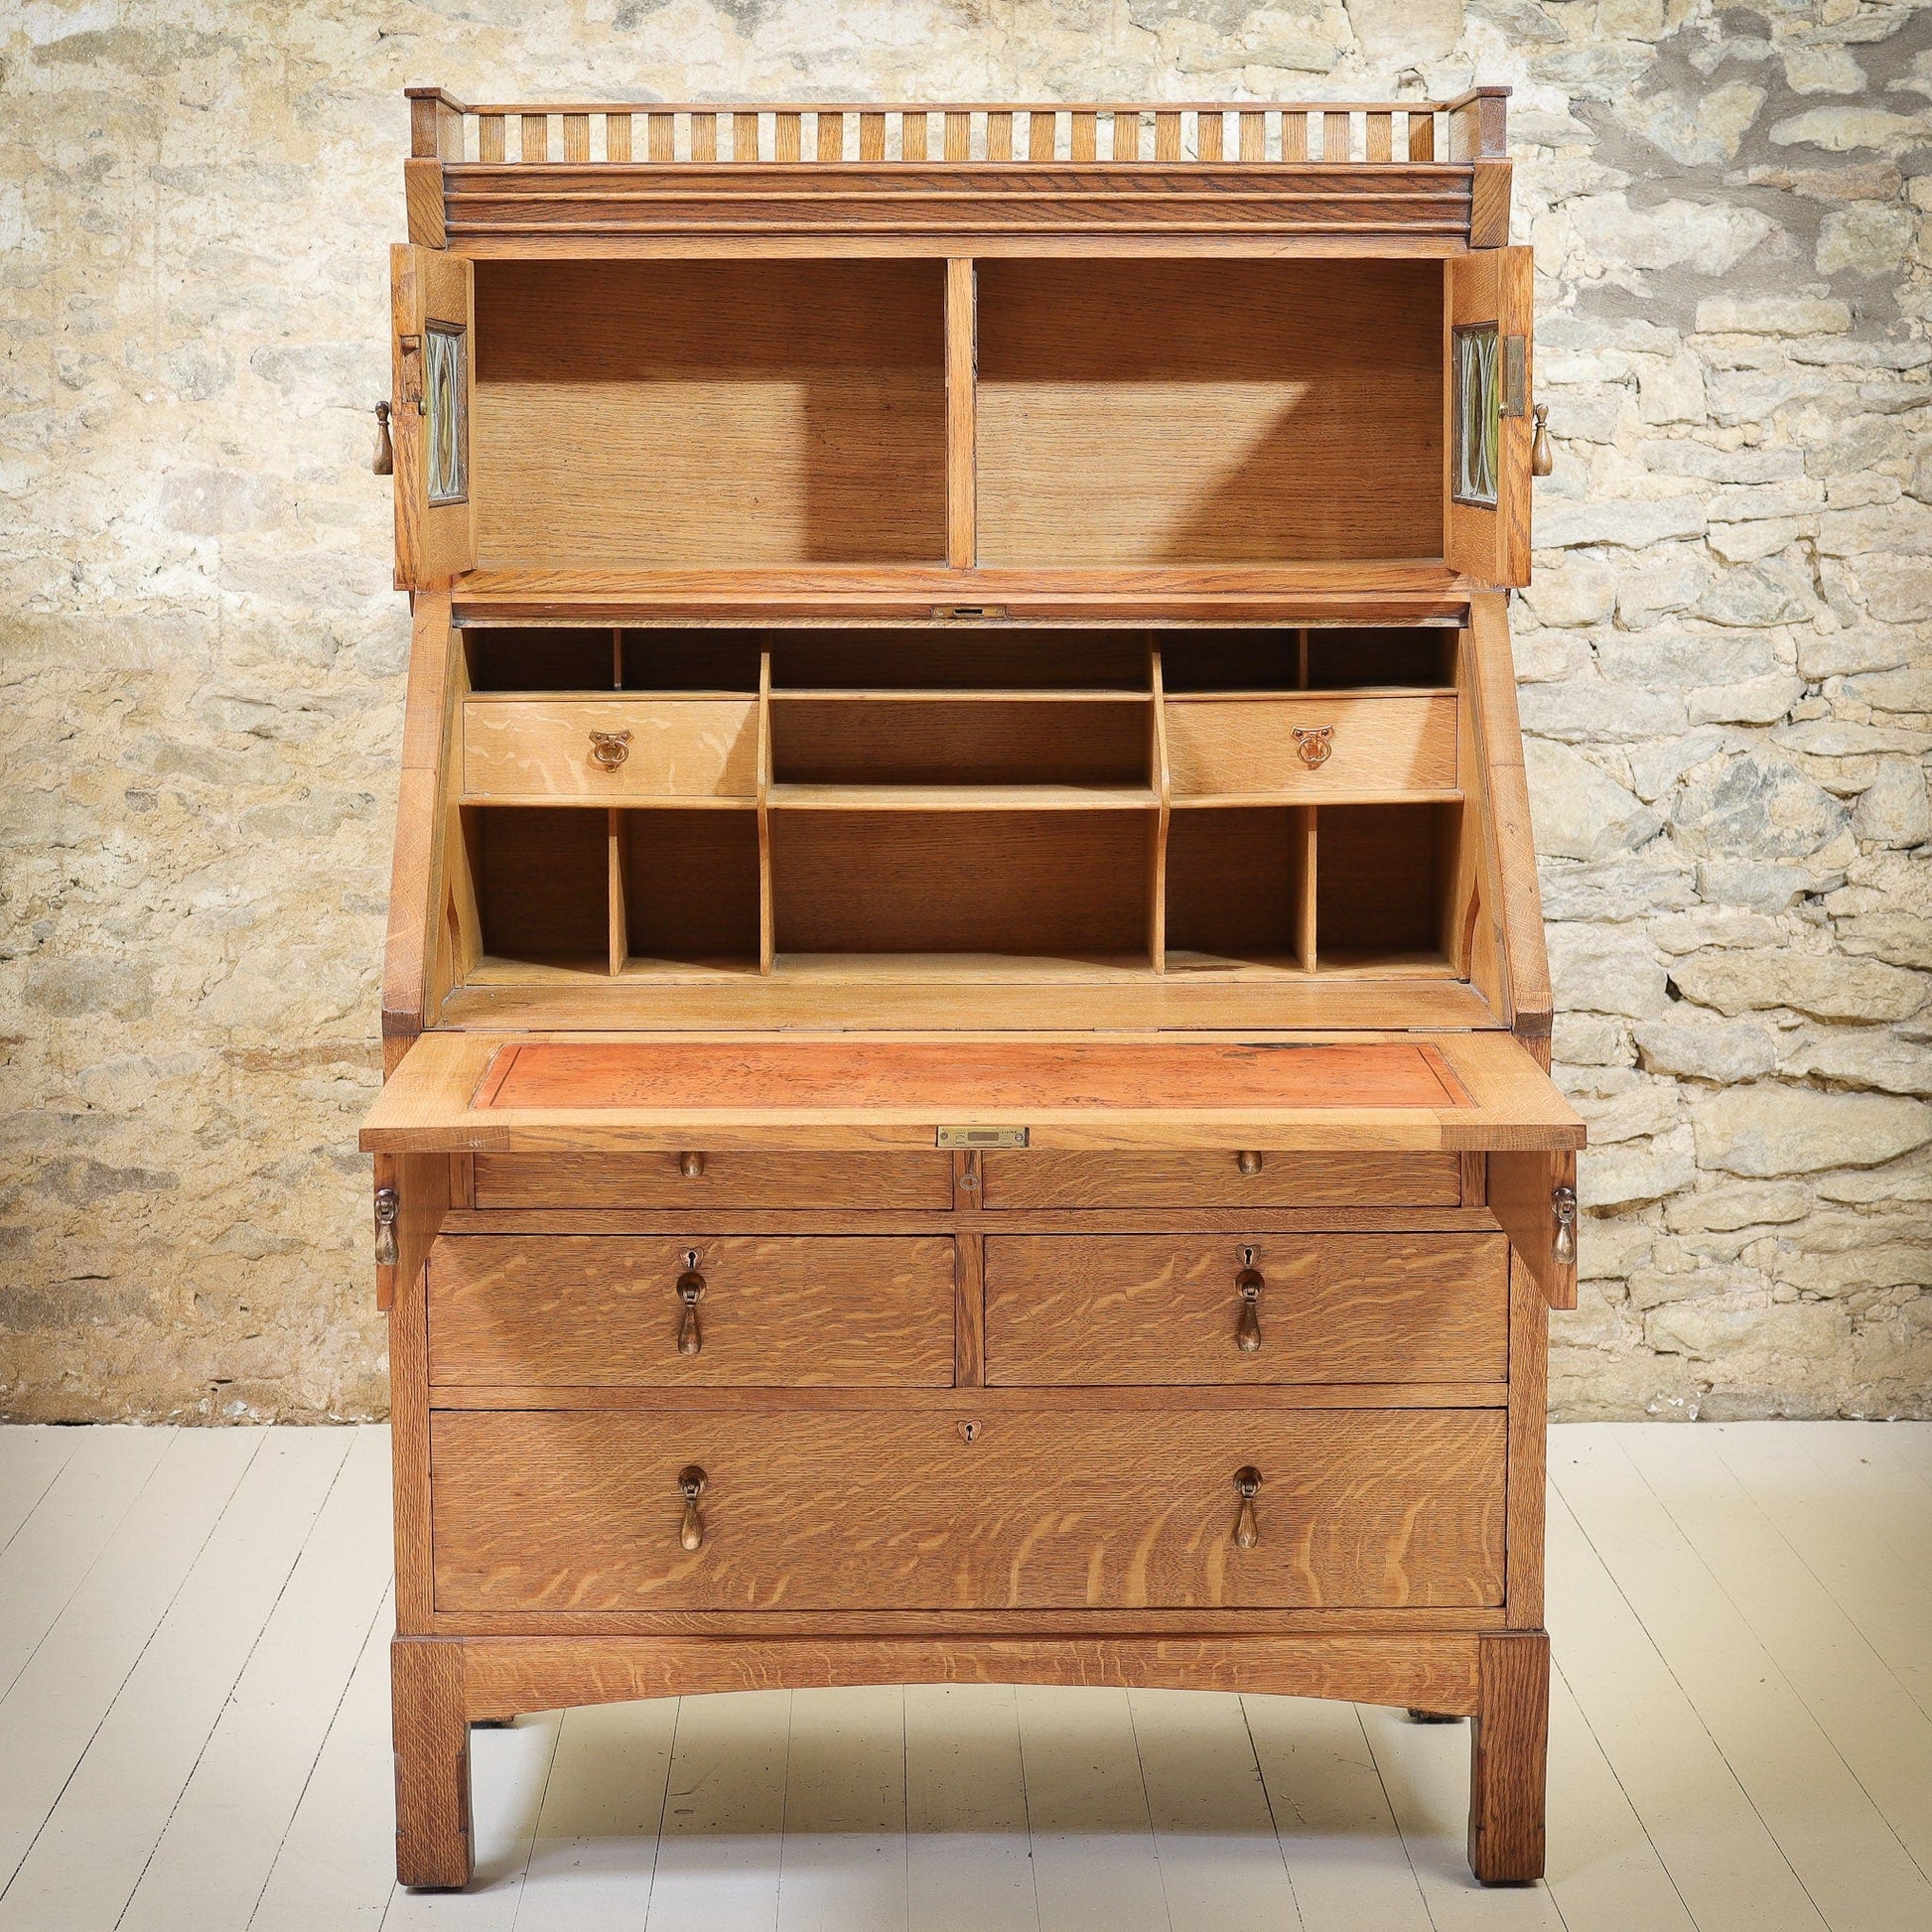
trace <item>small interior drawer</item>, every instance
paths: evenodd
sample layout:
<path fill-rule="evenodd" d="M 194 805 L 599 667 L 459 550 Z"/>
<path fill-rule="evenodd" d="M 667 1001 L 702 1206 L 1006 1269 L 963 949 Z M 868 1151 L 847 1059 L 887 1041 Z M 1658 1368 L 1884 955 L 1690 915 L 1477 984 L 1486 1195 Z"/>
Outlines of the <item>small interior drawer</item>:
<path fill-rule="evenodd" d="M 445 1612 L 1303 1607 L 1478 1607 L 1502 1601 L 1505 1447 L 1503 1411 L 986 1411 L 969 1437 L 955 1411 L 720 1408 L 681 1411 L 439 1412 L 432 1417 L 435 1607 Z M 1240 1543 L 1242 1472 L 1255 1476 L 1251 1541 Z"/>
<path fill-rule="evenodd" d="M 710 1207 L 779 1210 L 831 1208 L 945 1211 L 953 1206 L 952 1158 L 940 1153 L 693 1152 L 474 1156 L 474 1205 L 484 1209 Z"/>
<path fill-rule="evenodd" d="M 429 1270 L 429 1349 L 431 1385 L 446 1389 L 514 1387 L 948 1386 L 954 1380 L 955 1257 L 950 1237 L 785 1237 L 478 1236 L 441 1237 L 432 1248 Z"/>
<path fill-rule="evenodd" d="M 1032 1150 L 982 1155 L 983 1205 L 988 1208 L 1222 1207 L 1455 1206 L 1462 1202 L 1459 1157 L 1451 1154 L 1325 1154 L 1204 1150 L 1138 1154 Z"/>
<path fill-rule="evenodd" d="M 1453 798 L 1457 787 L 1457 699 L 1453 693 L 1415 695 L 1309 692 L 1260 696 L 1173 695 L 1164 708 L 1172 798 L 1175 801 L 1232 798 L 1302 802 L 1394 800 L 1422 795 Z"/>
<path fill-rule="evenodd" d="M 990 1235 L 985 1246 L 987 1382 L 1003 1386 L 1360 1383 L 1503 1383 L 1508 1369 L 1508 1243 L 1502 1234 L 1321 1233 L 1311 1235 Z"/>
<path fill-rule="evenodd" d="M 614 693 L 584 698 L 471 697 L 463 708 L 463 790 L 467 801 L 596 798 L 620 801 L 655 798 L 718 799 L 755 803 L 758 789 L 758 703 L 751 697 L 684 698 Z"/>

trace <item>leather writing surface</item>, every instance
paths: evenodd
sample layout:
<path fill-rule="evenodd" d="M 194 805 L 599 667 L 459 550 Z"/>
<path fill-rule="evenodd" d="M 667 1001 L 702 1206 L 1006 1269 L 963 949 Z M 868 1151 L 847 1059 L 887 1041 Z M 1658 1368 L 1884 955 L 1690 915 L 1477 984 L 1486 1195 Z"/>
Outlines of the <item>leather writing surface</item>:
<path fill-rule="evenodd" d="M 497 1054 L 473 1103 L 480 1109 L 664 1108 L 923 1106 L 968 1117 L 1015 1110 L 1127 1107 L 1452 1107 L 1469 1099 L 1434 1047 L 1409 1043 L 1054 1042 L 536 1042 L 513 1044 Z"/>

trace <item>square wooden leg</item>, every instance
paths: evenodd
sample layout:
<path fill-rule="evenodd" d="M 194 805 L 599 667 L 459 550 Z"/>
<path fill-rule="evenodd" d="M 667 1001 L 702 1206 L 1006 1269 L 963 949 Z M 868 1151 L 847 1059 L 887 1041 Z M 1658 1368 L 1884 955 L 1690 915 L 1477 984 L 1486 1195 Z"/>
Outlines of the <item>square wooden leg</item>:
<path fill-rule="evenodd" d="M 1484 1884 L 1531 1883 L 1543 1875 L 1545 1861 L 1545 1798 L 1549 1711 L 1549 1645 L 1544 1632 L 1523 1632 L 1481 1639 L 1478 1652 L 1478 1709 L 1472 1725 L 1468 1859 L 1475 1877 Z"/>
<path fill-rule="evenodd" d="M 462 1889 L 473 1875 L 474 1860 L 470 1818 L 469 1732 L 465 1705 L 463 1648 L 457 1641 L 395 1638 L 391 1645 L 393 1737 L 396 1792 L 396 1858 L 398 1882 L 413 1888 Z"/>

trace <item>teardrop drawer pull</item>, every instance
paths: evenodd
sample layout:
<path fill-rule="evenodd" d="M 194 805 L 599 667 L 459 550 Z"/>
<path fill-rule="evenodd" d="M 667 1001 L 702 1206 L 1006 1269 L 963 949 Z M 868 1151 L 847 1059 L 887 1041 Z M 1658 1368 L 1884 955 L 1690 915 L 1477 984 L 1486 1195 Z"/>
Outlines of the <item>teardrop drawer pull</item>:
<path fill-rule="evenodd" d="M 375 1240 L 374 1255 L 377 1267 L 391 1267 L 397 1265 L 399 1257 L 395 1226 L 399 1212 L 399 1195 L 393 1187 L 383 1186 L 375 1190 L 374 1201 Z"/>
<path fill-rule="evenodd" d="M 1241 1301 L 1236 1332 L 1237 1347 L 1241 1352 L 1251 1353 L 1260 1350 L 1262 1340 L 1258 1310 L 1259 1296 L 1266 1283 L 1262 1274 L 1252 1267 L 1245 1267 L 1237 1274 L 1235 1286 Z"/>
<path fill-rule="evenodd" d="M 1254 1549 L 1260 1541 L 1254 1500 L 1262 1481 L 1259 1471 L 1252 1466 L 1245 1466 L 1236 1473 L 1234 1481 L 1240 1500 L 1235 1524 L 1233 1541 L 1238 1549 Z"/>
<path fill-rule="evenodd" d="M 1253 1150 L 1245 1150 L 1238 1153 L 1236 1157 L 1238 1173 L 1245 1177 L 1254 1177 L 1260 1174 L 1263 1169 L 1264 1159 L 1261 1152 Z"/>
<path fill-rule="evenodd" d="M 680 1154 L 678 1163 L 680 1174 L 686 1179 L 697 1179 L 705 1173 L 706 1158 L 702 1152 L 687 1151 Z"/>
<path fill-rule="evenodd" d="M 688 1465 L 679 1473 L 678 1484 L 684 1503 L 680 1534 L 681 1547 L 688 1553 L 695 1553 L 701 1549 L 704 1538 L 704 1522 L 698 1506 L 707 1484 L 707 1474 L 700 1465 Z"/>
<path fill-rule="evenodd" d="M 703 1275 L 695 1270 L 683 1273 L 675 1286 L 682 1307 L 677 1335 L 677 1346 L 679 1354 L 693 1356 L 701 1353 L 702 1337 L 697 1306 L 704 1296 L 707 1284 Z"/>

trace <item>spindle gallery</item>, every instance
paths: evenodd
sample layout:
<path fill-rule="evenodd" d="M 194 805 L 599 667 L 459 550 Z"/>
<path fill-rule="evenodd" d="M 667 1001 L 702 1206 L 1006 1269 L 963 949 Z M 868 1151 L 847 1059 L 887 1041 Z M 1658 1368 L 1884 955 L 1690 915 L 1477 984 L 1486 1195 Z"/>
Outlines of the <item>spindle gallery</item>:
<path fill-rule="evenodd" d="M 361 1141 L 376 1157 L 377 1282 L 391 1314 L 398 1582 L 393 1677 L 400 1877 L 454 1887 L 469 1880 L 468 1725 L 539 1709 L 759 1686 L 994 1682 L 1201 1687 L 1377 1702 L 1473 1722 L 1469 1863 L 1485 1881 L 1540 1874 L 1549 1673 L 1542 1577 L 1546 1309 L 1574 1304 L 1577 1117 L 1548 1078 L 1551 1012 L 1511 659 L 1507 593 L 1528 580 L 1530 477 L 1549 463 L 1532 377 L 1529 250 L 1509 246 L 1505 88 L 1444 102 L 739 105 L 465 104 L 413 88 L 407 243 L 394 248 L 391 397 L 397 574 L 414 625 L 382 1013 L 388 1079 Z"/>

